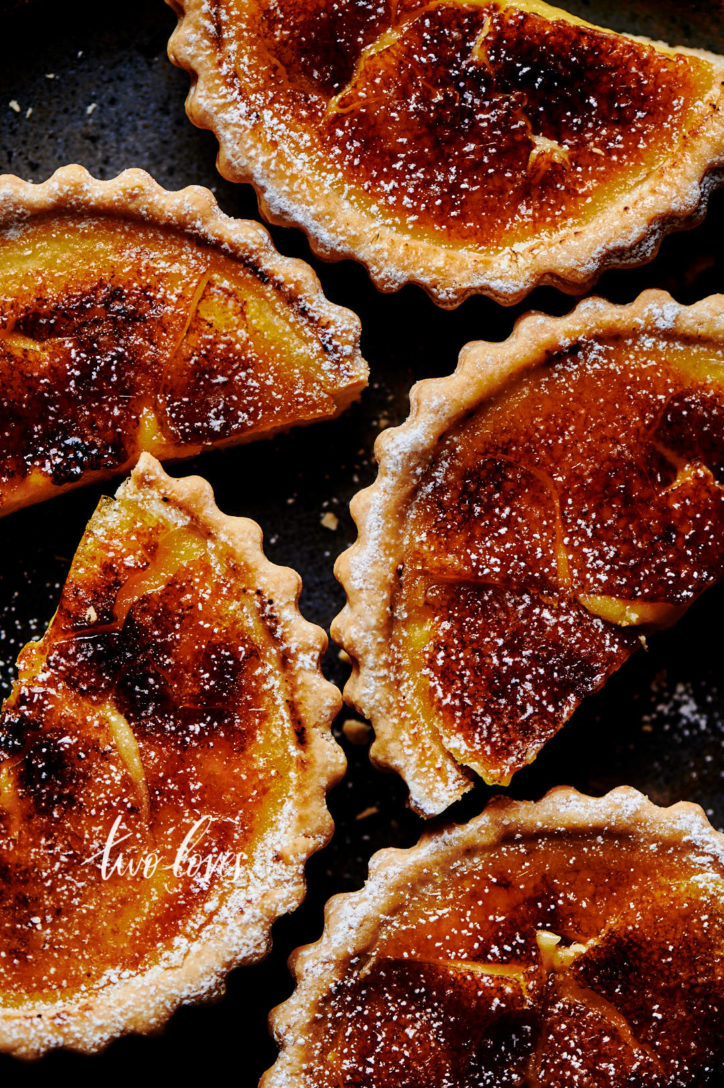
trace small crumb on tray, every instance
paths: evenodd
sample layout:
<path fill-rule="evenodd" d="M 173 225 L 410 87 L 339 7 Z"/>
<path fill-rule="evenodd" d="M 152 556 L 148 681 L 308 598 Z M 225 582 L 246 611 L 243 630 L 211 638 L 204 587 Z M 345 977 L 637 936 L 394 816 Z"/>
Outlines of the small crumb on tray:
<path fill-rule="evenodd" d="M 342 732 L 345 738 L 353 745 L 364 745 L 370 740 L 371 728 L 367 723 L 353 719 L 347 719 L 342 726 Z"/>

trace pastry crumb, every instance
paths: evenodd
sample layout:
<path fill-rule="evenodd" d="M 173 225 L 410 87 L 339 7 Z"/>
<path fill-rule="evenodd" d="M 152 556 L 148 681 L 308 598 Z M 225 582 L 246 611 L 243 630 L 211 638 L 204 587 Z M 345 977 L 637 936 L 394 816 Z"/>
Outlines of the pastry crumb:
<path fill-rule="evenodd" d="M 345 650 L 341 648 L 338 652 L 338 659 L 344 663 L 351 664 L 351 659 L 349 655 Z"/>
<path fill-rule="evenodd" d="M 363 810 L 355 816 L 355 820 L 360 821 L 368 818 L 379 813 L 379 807 L 374 805 Z"/>
<path fill-rule="evenodd" d="M 327 511 L 320 519 L 322 526 L 334 532 L 338 528 L 339 520 L 337 516 L 332 511 Z"/>
<path fill-rule="evenodd" d="M 90 115 L 94 112 L 97 107 L 97 103 L 92 101 L 86 108 L 86 115 Z"/>
<path fill-rule="evenodd" d="M 13 99 L 9 101 L 9 108 L 15 112 L 18 113 L 22 110 L 17 100 Z"/>
<path fill-rule="evenodd" d="M 529 156 L 527 170 L 538 180 L 553 164 L 569 167 L 571 162 L 569 149 L 556 141 L 537 134 L 530 134 L 533 146 Z"/>
<path fill-rule="evenodd" d="M 87 610 L 85 614 L 85 619 L 88 624 L 95 624 L 98 618 L 97 613 L 94 607 L 90 605 Z"/>
<path fill-rule="evenodd" d="M 345 738 L 353 745 L 363 745 L 367 743 L 370 737 L 371 732 L 371 728 L 367 723 L 354 719 L 347 719 L 342 725 L 342 732 Z"/>

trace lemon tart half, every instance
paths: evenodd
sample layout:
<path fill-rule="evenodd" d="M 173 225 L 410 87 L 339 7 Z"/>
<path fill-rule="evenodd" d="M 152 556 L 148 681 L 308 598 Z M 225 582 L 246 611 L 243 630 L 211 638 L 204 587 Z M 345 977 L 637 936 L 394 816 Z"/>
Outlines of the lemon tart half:
<path fill-rule="evenodd" d="M 453 306 L 477 291 L 511 304 L 541 282 L 581 291 L 607 266 L 643 262 L 654 254 L 663 232 L 697 219 L 724 163 L 724 62 L 712 54 L 671 47 L 599 28 L 537 0 L 303 0 L 288 5 L 272 0 L 168 0 L 180 17 L 169 47 L 171 59 L 191 73 L 193 84 L 186 108 L 193 123 L 213 130 L 220 142 L 219 169 L 226 178 L 254 184 L 264 215 L 273 222 L 302 226 L 321 257 L 353 257 L 365 264 L 379 289 L 393 290 L 410 281 L 422 285 L 440 305 Z"/>
<path fill-rule="evenodd" d="M 704 1088 L 724 1066 L 724 838 L 709 825 L 700 807 L 684 803 L 660 810 L 635 791 L 623 787 L 598 800 L 559 787 L 537 803 L 498 800 L 469 824 L 436 831 L 410 850 L 384 850 L 373 857 L 365 889 L 330 900 L 322 939 L 292 956 L 298 989 L 271 1017 L 282 1054 L 261 1082 L 263 1088 L 473 1088 L 620 1088 L 638 1086 Z"/>
<path fill-rule="evenodd" d="M 163 460 L 194 455 L 202 450 L 261 437 L 304 423 L 336 417 L 366 385 L 367 368 L 359 353 L 359 323 L 354 313 L 328 303 L 312 270 L 301 262 L 280 257 L 263 226 L 223 216 L 210 192 L 199 187 L 168 193 L 143 172 L 131 169 L 109 182 L 97 181 L 79 166 L 63 168 L 41 186 L 0 176 L 0 387 L 4 408 L 0 429 L 0 515 L 83 483 L 127 470 L 144 450 Z"/>
<path fill-rule="evenodd" d="M 272 921 L 297 907 L 304 895 L 304 863 L 333 832 L 324 793 L 343 773 L 344 759 L 329 730 L 341 700 L 337 689 L 323 678 L 318 664 L 327 639 L 296 610 L 301 579 L 293 571 L 270 564 L 261 551 L 261 531 L 253 521 L 221 515 L 201 478 L 170 479 L 146 453 L 115 499 L 103 499 L 85 531 L 47 633 L 21 653 L 15 685 L 0 714 L 0 1049 L 31 1058 L 56 1045 L 92 1052 L 125 1031 L 145 1032 L 162 1024 L 178 1004 L 219 993 L 231 967 L 260 959 L 268 949 Z"/>
<path fill-rule="evenodd" d="M 358 541 L 339 558 L 336 570 L 349 600 L 331 631 L 354 661 L 345 695 L 375 726 L 374 760 L 403 774 L 416 809 L 429 815 L 444 808 L 469 788 L 472 770 L 491 783 L 506 784 L 564 724 L 585 697 L 599 688 L 652 631 L 676 622 L 693 600 L 724 573 L 724 297 L 714 296 L 687 309 L 662 292 L 646 292 L 630 307 L 589 299 L 564 318 L 528 315 L 505 342 L 467 344 L 453 376 L 419 382 L 411 392 L 411 416 L 403 426 L 382 433 L 375 447 L 380 469 L 375 483 L 354 498 L 351 508 L 359 529 Z"/>

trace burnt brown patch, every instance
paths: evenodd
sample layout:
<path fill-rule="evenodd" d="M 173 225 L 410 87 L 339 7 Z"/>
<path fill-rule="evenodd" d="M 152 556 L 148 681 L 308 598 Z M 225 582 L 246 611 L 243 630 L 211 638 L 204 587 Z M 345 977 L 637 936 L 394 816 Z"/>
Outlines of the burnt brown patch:
<path fill-rule="evenodd" d="M 430 688 L 430 699 L 443 725 L 443 733 L 469 745 L 472 751 L 484 753 L 484 761 L 497 780 L 506 779 L 554 734 L 584 698 L 599 688 L 638 645 L 638 632 L 614 627 L 591 615 L 576 602 L 556 603 L 531 594 L 490 586 L 431 584 L 425 600 L 431 613 L 431 633 L 420 662 Z"/>
<path fill-rule="evenodd" d="M 474 969 L 454 971 L 441 964 L 384 959 L 373 964 L 365 976 L 355 975 L 336 989 L 329 999 L 330 1015 L 340 1024 L 339 1033 L 332 1043 L 332 1065 L 336 1083 L 362 1088 L 372 1083 L 381 1088 L 400 1088 L 410 1085 L 463 1085 L 479 1083 L 510 1085 L 521 1083 L 535 1041 L 534 1016 L 527 1007 L 520 986 L 513 981 L 475 975 Z"/>
<path fill-rule="evenodd" d="M 19 771 L 19 783 L 21 791 L 27 795 L 36 810 L 44 815 L 50 814 L 58 807 L 65 810 L 74 806 L 79 800 L 84 774 L 72 740 L 68 735 L 53 729 L 45 729 L 41 736 L 33 736 L 23 756 Z"/>
<path fill-rule="evenodd" d="M 94 700 L 103 700 L 112 689 L 121 666 L 121 649 L 118 631 L 101 631 L 97 633 L 90 632 L 65 639 L 55 644 L 48 653 L 47 662 L 48 668 L 62 680 L 69 690 Z"/>
<path fill-rule="evenodd" d="M 163 307 L 144 289 L 100 281 L 82 292 L 36 301 L 36 309 L 19 316 L 14 330 L 38 343 L 37 351 L 29 348 L 18 354 L 14 341 L 0 340 L 0 393 L 7 407 L 0 433 L 5 451 L 0 466 L 0 481 L 39 471 L 59 486 L 76 481 L 89 472 L 116 468 L 126 462 L 133 452 L 141 408 L 157 378 L 158 354 L 153 342 Z"/>
<path fill-rule="evenodd" d="M 261 19 L 261 33 L 273 56 L 282 64 L 291 83 L 330 96 L 338 92 L 351 78 L 360 53 L 390 21 L 391 0 L 334 0 L 321 4 L 313 0 L 303 0 L 282 9 L 278 4 L 266 4 Z"/>
<path fill-rule="evenodd" d="M 33 717 L 19 709 L 5 706 L 0 713 L 0 762 L 16 756 L 22 752 L 28 742 L 42 727 L 42 719 Z"/>

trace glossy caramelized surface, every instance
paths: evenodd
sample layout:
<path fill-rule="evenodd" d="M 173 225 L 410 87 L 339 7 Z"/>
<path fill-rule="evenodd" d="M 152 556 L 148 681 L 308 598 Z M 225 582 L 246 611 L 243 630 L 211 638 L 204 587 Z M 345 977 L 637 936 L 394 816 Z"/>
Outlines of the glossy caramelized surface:
<path fill-rule="evenodd" d="M 429 865 L 392 910 L 385 911 L 373 941 L 340 967 L 337 981 L 323 996 L 308 1027 L 310 1043 L 301 1083 L 319 1088 L 483 1088 L 661 1088 L 678 1085 L 696 1088 L 724 1061 L 724 919 L 722 869 L 690 847 L 649 841 L 616 832 L 543 833 L 532 836 L 512 834 L 492 848 L 470 848 L 453 860 Z"/>
<path fill-rule="evenodd" d="M 562 726 L 578 704 L 627 659 L 650 630 L 673 623 L 693 599 L 722 575 L 724 564 L 724 354 L 720 345 L 669 338 L 663 333 L 580 340 L 550 356 L 544 364 L 518 378 L 444 436 L 418 486 L 405 521 L 402 567 L 392 600 L 392 640 L 402 712 L 414 734 L 415 721 L 431 722 L 447 751 L 491 782 L 506 782 Z"/>
<path fill-rule="evenodd" d="M 366 384 L 361 362 L 336 336 L 330 317 L 313 306 L 297 284 L 272 275 L 251 258 L 246 262 L 185 234 L 116 216 L 48 216 L 3 231 L 0 252 L 0 394 L 5 408 L 0 426 L 0 514 L 91 477 L 109 475 L 130 465 L 142 449 L 162 457 L 184 456 L 211 445 L 249 439 L 279 428 L 335 415 Z"/>
<path fill-rule="evenodd" d="M 273 0 L 215 0 L 210 9 L 230 91 L 244 103 L 243 117 L 265 137 L 289 147 L 309 169 L 321 169 L 331 187 L 414 237 L 433 237 L 440 243 L 493 250 L 588 221 L 594 214 L 675 154 L 684 136 L 702 119 L 701 98 L 716 85 L 716 72 L 706 59 L 668 52 L 585 24 L 546 4 L 448 0 L 307 0 L 289 6 Z"/>
<path fill-rule="evenodd" d="M 266 598 L 229 540 L 177 502 L 156 475 L 137 471 L 115 500 L 103 500 L 91 520 L 76 555 L 57 612 L 41 642 L 29 644 L 20 656 L 18 679 L 0 714 L 0 870 L 3 892 L 0 902 L 0 1006 L 6 1010 L 34 1003 L 77 1001 L 156 965 L 179 964 L 210 923 L 218 922 L 235 887 L 251 898 L 233 909 L 237 924 L 259 893 L 247 886 L 277 849 L 287 792 L 296 790 L 307 755 L 290 669 L 289 651 L 281 644 L 274 603 Z"/>

